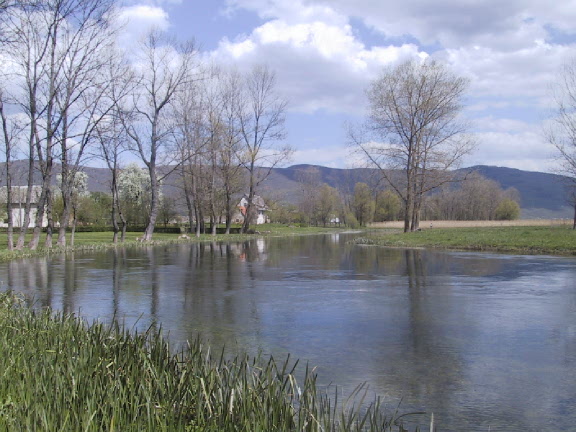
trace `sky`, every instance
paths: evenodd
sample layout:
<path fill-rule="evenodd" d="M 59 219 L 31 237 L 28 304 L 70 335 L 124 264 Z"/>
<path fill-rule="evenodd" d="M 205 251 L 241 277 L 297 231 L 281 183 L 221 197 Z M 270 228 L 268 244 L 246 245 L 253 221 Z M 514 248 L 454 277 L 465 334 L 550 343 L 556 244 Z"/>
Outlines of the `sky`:
<path fill-rule="evenodd" d="M 364 91 L 385 67 L 411 59 L 428 57 L 443 62 L 455 73 L 471 80 L 463 115 L 470 119 L 478 145 L 477 150 L 464 160 L 464 166 L 483 165 L 503 166 L 533 171 L 554 171 L 553 150 L 546 142 L 543 130 L 554 109 L 552 90 L 563 65 L 576 58 L 576 0 L 405 0 L 395 2 L 376 0 L 124 0 L 120 14 L 126 23 L 123 36 L 127 42 L 138 39 L 150 26 L 162 28 L 182 40 L 195 39 L 204 59 L 221 64 L 233 64 L 241 71 L 257 64 L 266 64 L 276 72 L 278 91 L 289 100 L 287 119 L 287 141 L 295 150 L 290 164 L 310 164 L 347 168 L 353 164 L 346 138 L 346 123 L 360 123 L 366 113 L 367 102 Z"/>

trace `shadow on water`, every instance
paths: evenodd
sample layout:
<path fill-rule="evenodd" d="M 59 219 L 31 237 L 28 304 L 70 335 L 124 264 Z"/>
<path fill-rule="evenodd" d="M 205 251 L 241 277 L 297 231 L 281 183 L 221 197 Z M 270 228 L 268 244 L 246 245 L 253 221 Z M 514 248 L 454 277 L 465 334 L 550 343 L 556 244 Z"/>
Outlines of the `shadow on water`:
<path fill-rule="evenodd" d="M 117 316 L 127 327 L 142 330 L 161 327 L 177 345 L 200 334 L 217 350 L 225 346 L 228 352 L 244 351 L 284 358 L 287 353 L 317 366 L 321 384 L 335 383 L 346 393 L 364 381 L 394 409 L 402 398 L 402 411 L 421 410 L 433 412 L 442 430 L 492 431 L 548 431 L 571 430 L 576 422 L 576 259 L 564 258 L 392 249 L 349 245 L 350 235 L 335 235 L 258 239 L 237 243 L 209 243 L 118 249 L 89 254 L 77 254 L 9 262 L 0 266 L 3 288 L 22 291 L 35 299 L 36 304 L 105 321 Z"/>

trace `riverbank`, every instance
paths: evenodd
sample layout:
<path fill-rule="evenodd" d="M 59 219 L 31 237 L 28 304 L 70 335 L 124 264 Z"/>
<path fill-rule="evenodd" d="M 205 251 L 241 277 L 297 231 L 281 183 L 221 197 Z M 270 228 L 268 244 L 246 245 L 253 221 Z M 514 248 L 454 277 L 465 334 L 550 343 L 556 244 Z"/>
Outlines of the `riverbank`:
<path fill-rule="evenodd" d="M 143 243 L 137 240 L 143 233 L 133 232 L 127 232 L 125 243 L 112 243 L 113 232 L 76 232 L 75 237 L 75 246 L 63 248 L 56 246 L 56 235 L 54 239 L 54 244 L 52 248 L 40 247 L 36 250 L 32 251 L 28 249 L 8 251 L 6 234 L 0 234 L 0 263 L 14 259 L 53 255 L 54 254 L 85 251 L 100 250 L 118 247 L 140 247 L 150 245 L 195 242 L 203 242 L 244 241 L 260 237 L 269 237 L 307 235 L 338 232 L 344 232 L 346 228 L 325 227 L 302 227 L 273 224 L 258 225 L 254 234 L 218 234 L 214 236 L 209 234 L 203 234 L 197 237 L 189 233 L 184 239 L 181 234 L 161 233 L 154 233 L 152 242 Z M 44 240 L 43 234 L 40 244 L 42 245 Z M 31 238 L 29 234 L 27 241 Z"/>
<path fill-rule="evenodd" d="M 406 233 L 390 231 L 372 230 L 365 236 L 356 240 L 357 244 L 369 244 L 390 247 L 417 247 L 480 251 L 491 251 L 517 254 L 576 255 L 576 232 L 568 225 L 563 225 L 549 226 L 497 226 L 454 228 L 428 228 L 418 232 Z"/>
<path fill-rule="evenodd" d="M 142 334 L 128 332 L 116 325 L 108 326 L 97 323 L 89 325 L 74 316 L 57 314 L 48 309 L 35 310 L 21 298 L 9 293 L 1 293 L 0 298 L 0 368 L 4 376 L 0 383 L 0 430 L 86 431 L 185 431 L 189 432 L 244 431 L 400 431 L 398 414 L 386 415 L 379 400 L 361 408 L 349 406 L 342 411 L 337 400 L 332 400 L 317 388 L 315 374 L 306 367 L 303 381 L 299 385 L 294 377 L 298 362 L 289 361 L 277 363 L 272 359 L 257 359 L 241 356 L 228 360 L 220 353 L 212 353 L 200 340 L 192 341 L 185 351 L 175 355 L 160 333 L 152 331 Z M 362 397 L 360 390 L 351 397 Z"/>

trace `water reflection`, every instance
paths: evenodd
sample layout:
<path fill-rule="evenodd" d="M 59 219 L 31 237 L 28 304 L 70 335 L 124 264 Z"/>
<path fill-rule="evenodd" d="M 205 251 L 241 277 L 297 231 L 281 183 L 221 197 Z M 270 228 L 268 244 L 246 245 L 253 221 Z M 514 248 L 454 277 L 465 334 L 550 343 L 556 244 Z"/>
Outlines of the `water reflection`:
<path fill-rule="evenodd" d="M 103 252 L 14 261 L 0 266 L 2 286 L 34 296 L 36 306 L 47 306 L 99 320 L 122 319 L 127 326 L 142 330 L 161 327 L 176 344 L 201 334 L 217 349 L 257 351 L 283 358 L 288 352 L 318 367 L 321 383 L 337 383 L 346 392 L 365 380 L 395 408 L 401 397 L 403 409 L 433 411 L 443 430 L 569 431 L 576 422 L 576 260 L 567 258 L 529 257 L 468 253 L 445 253 L 413 249 L 403 250 L 348 245 L 348 234 L 260 240 L 235 243 L 212 243 L 111 250 Z"/>

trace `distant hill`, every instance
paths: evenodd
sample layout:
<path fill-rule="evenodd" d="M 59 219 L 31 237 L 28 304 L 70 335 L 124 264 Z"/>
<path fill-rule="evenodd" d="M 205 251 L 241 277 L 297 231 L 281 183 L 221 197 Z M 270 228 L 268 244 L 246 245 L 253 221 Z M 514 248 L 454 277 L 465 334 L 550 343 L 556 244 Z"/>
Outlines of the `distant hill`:
<path fill-rule="evenodd" d="M 480 165 L 458 170 L 463 173 L 472 171 L 477 172 L 487 178 L 498 182 L 503 189 L 513 187 L 520 192 L 522 213 L 522 218 L 571 218 L 573 211 L 566 202 L 564 186 L 565 182 L 563 176 L 539 172 L 525 171 L 511 168 Z M 270 195 L 283 197 L 290 202 L 298 202 L 298 180 L 301 173 L 310 170 L 316 171 L 320 177 L 320 181 L 343 191 L 352 192 L 355 183 L 361 181 L 376 187 L 380 177 L 375 170 L 367 169 L 341 169 L 310 165 L 297 165 L 286 168 L 279 168 L 274 170 L 273 174 L 264 186 Z"/>
<path fill-rule="evenodd" d="M 496 181 L 505 189 L 511 187 L 515 188 L 520 192 L 522 213 L 523 218 L 551 218 L 572 217 L 573 210 L 569 207 L 566 200 L 565 187 L 565 178 L 562 176 L 548 173 L 525 171 L 517 169 L 503 167 L 485 166 L 476 166 L 471 168 L 485 177 Z"/>
<path fill-rule="evenodd" d="M 563 177 L 558 175 L 539 172 L 525 171 L 511 168 L 480 165 L 460 170 L 462 172 L 475 171 L 487 178 L 497 182 L 505 189 L 513 186 L 519 191 L 521 199 L 522 218 L 571 218 L 573 210 L 568 206 L 565 197 Z M 322 183 L 326 183 L 344 192 L 352 192 L 356 182 L 365 182 L 374 187 L 383 186 L 378 184 L 380 177 L 375 170 L 363 168 L 345 169 L 334 168 L 312 165 L 295 165 L 285 168 L 275 168 L 262 187 L 261 195 L 281 201 L 292 203 L 297 203 L 300 195 L 299 181 L 303 173 L 314 171 Z M 88 174 L 88 186 L 90 191 L 109 192 L 110 174 L 106 168 L 87 167 L 83 170 Z M 14 180 L 15 185 L 26 185 L 27 161 L 15 161 L 13 170 L 16 174 Z M 177 180 L 173 174 L 166 180 L 167 194 L 173 193 L 175 189 L 171 185 L 176 184 Z M 3 162 L 0 164 L 0 185 L 5 185 Z M 36 175 L 36 183 L 40 182 L 40 177 Z M 59 171 L 60 167 L 56 166 L 55 173 Z"/>

